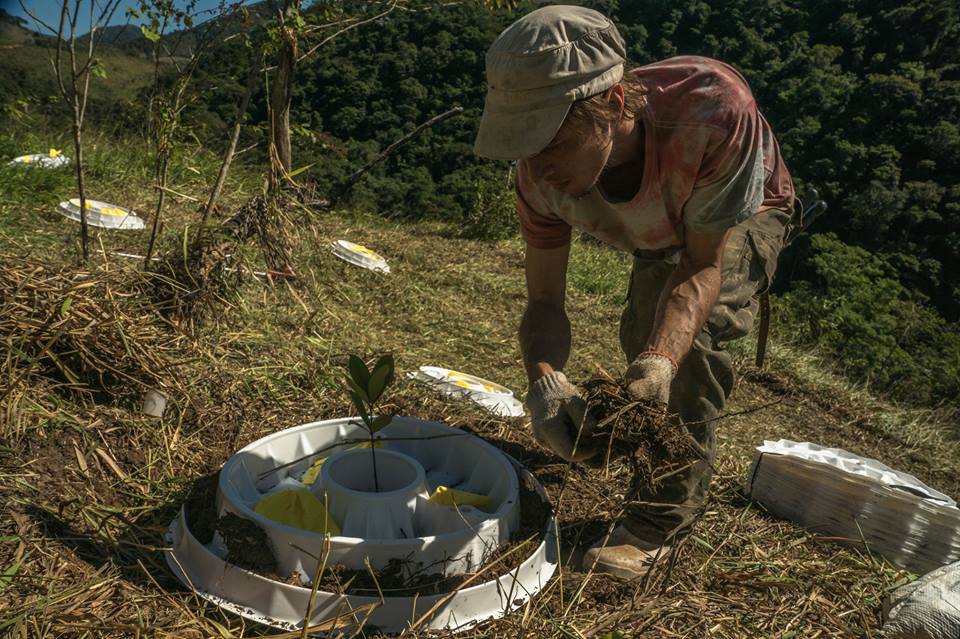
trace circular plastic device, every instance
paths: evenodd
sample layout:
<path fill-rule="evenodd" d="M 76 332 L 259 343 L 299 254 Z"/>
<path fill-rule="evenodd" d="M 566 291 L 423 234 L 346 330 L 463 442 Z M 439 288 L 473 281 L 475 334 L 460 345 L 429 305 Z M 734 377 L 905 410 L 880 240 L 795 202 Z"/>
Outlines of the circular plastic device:
<path fill-rule="evenodd" d="M 390 273 L 390 268 L 385 259 L 380 255 L 374 251 L 362 245 L 345 240 L 338 240 L 330 244 L 330 248 L 332 253 L 339 258 L 349 263 L 366 269 L 384 273 Z"/>
<path fill-rule="evenodd" d="M 91 199 L 86 199 L 85 204 L 88 225 L 102 228 L 128 230 L 139 230 L 145 228 L 144 220 L 134 213 L 123 207 Z M 67 218 L 77 222 L 81 222 L 80 203 L 80 198 L 72 198 L 59 204 L 59 212 Z"/>
<path fill-rule="evenodd" d="M 57 168 L 69 165 L 70 161 L 68 157 L 64 156 L 52 148 L 48 154 L 29 154 L 16 157 L 11 160 L 8 164 L 22 167 L 53 168 Z"/>
<path fill-rule="evenodd" d="M 524 604 L 547 585 L 559 561 L 554 515 L 544 516 L 542 533 L 536 543 L 512 546 L 504 553 L 522 552 L 508 568 L 495 560 L 521 524 L 521 490 L 531 492 L 544 502 L 543 514 L 549 512 L 545 492 L 532 475 L 505 453 L 470 433 L 438 423 L 397 416 L 377 434 L 373 447 L 358 417 L 305 424 L 269 435 L 241 449 L 226 462 L 219 473 L 216 507 L 219 517 L 231 513 L 262 529 L 277 565 L 275 574 L 291 578 L 270 577 L 227 562 L 228 548 L 218 532 L 206 546 L 191 533 L 184 508 L 167 531 L 167 562 L 174 574 L 203 598 L 249 619 L 288 631 L 354 618 L 392 634 L 410 628 L 460 630 L 503 616 Z M 386 586 L 381 597 L 324 591 L 320 584 L 311 604 L 312 580 L 320 567 L 342 570 L 390 572 L 406 584 L 395 597 Z M 460 582 L 460 587 L 436 585 Z"/>
<path fill-rule="evenodd" d="M 470 400 L 491 412 L 502 417 L 518 417 L 524 415 L 523 404 L 515 398 L 511 390 L 497 383 L 468 374 L 440 367 L 430 366 L 420 366 L 417 372 L 410 373 L 409 377 L 427 384 L 445 394 L 456 398 Z"/>

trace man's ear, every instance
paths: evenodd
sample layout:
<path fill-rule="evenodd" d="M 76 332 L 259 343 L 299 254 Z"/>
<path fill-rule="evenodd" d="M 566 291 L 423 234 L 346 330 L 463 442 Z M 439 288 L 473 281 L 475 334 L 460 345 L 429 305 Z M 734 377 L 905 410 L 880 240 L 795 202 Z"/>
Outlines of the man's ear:
<path fill-rule="evenodd" d="M 625 97 L 622 86 L 619 82 L 609 89 L 605 97 L 608 102 L 613 102 L 619 113 L 623 111 L 625 103 Z"/>

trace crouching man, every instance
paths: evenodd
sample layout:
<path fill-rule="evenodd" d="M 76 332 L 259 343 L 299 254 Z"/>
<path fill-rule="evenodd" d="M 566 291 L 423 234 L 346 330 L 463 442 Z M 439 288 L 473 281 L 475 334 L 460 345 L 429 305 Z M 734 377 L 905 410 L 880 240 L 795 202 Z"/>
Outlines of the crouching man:
<path fill-rule="evenodd" d="M 698 446 L 701 460 L 664 480 L 654 491 L 641 489 L 605 546 L 596 545 L 585 553 L 585 567 L 629 578 L 644 574 L 653 558 L 690 527 L 709 486 L 715 446 L 715 421 L 733 387 L 734 375 L 731 358 L 718 344 L 746 335 L 752 327 L 760 293 L 770 285 L 794 200 L 792 183 L 771 128 L 760 113 L 745 79 L 733 67 L 709 58 L 684 56 L 625 71 L 625 44 L 613 23 L 597 11 L 575 6 L 549 6 L 532 12 L 505 29 L 486 54 L 487 95 L 474 152 L 486 158 L 516 161 L 518 212 L 526 245 L 525 270 L 529 301 L 520 326 L 521 348 L 530 383 L 527 400 L 535 439 L 566 460 L 588 461 L 603 451 L 574 448 L 576 425 L 593 426 L 579 392 L 562 373 L 569 354 L 572 331 L 564 308 L 566 275 L 572 226 L 634 255 L 628 300 L 620 324 L 620 342 L 628 364 L 625 377 L 634 398 L 661 402 L 682 419 Z"/>

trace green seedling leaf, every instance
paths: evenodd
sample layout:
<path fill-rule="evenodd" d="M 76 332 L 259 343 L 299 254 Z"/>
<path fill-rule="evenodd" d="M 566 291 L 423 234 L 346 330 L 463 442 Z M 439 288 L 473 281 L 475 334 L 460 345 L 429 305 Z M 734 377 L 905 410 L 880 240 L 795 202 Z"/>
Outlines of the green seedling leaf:
<path fill-rule="evenodd" d="M 152 42 L 158 42 L 160 39 L 160 34 L 152 29 L 151 29 L 145 25 L 141 25 L 141 31 L 144 36 L 145 37 Z"/>
<path fill-rule="evenodd" d="M 364 389 L 368 388 L 370 377 L 370 373 L 365 364 L 360 358 L 355 355 L 349 355 L 348 368 L 351 379 L 359 386 Z"/>
<path fill-rule="evenodd" d="M 374 433 L 378 432 L 384 428 L 391 423 L 393 416 L 389 415 L 381 415 L 374 419 L 371 428 L 372 432 Z"/>
<path fill-rule="evenodd" d="M 351 399 L 359 412 L 365 423 L 369 423 L 369 416 L 363 402 L 362 398 L 355 392 L 351 392 Z"/>
<path fill-rule="evenodd" d="M 366 389 L 357 384 L 354 380 L 348 378 L 347 382 L 352 392 L 352 394 L 356 394 L 362 401 L 366 403 L 370 403 L 369 398 L 367 394 Z"/>
<path fill-rule="evenodd" d="M 381 358 L 372 375 L 367 386 L 370 402 L 373 403 L 377 401 L 392 380 L 393 374 L 393 362 L 391 356 L 385 356 L 385 358 Z M 390 357 L 389 360 L 384 361 L 386 357 Z"/>
<path fill-rule="evenodd" d="M 62 318 L 66 318 L 69 311 L 72 305 L 73 299 L 72 297 L 67 297 L 63 303 L 60 310 L 60 314 Z"/>

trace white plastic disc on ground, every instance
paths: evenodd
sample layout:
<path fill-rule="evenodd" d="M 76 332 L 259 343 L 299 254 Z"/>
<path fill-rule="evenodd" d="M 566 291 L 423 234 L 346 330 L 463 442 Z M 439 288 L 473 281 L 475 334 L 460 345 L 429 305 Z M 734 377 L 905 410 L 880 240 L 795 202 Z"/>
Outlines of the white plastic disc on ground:
<path fill-rule="evenodd" d="M 87 224 L 102 228 L 126 230 L 139 230 L 145 228 L 144 220 L 128 209 L 116 205 L 90 199 L 86 199 L 85 203 L 87 211 Z M 81 222 L 80 203 L 80 198 L 73 198 L 59 203 L 59 212 L 66 217 L 77 222 Z"/>
<path fill-rule="evenodd" d="M 19 156 L 10 161 L 8 164 L 17 166 L 33 168 L 59 168 L 67 165 L 71 162 L 68 157 L 64 156 L 52 148 L 48 154 L 30 154 Z"/>
<path fill-rule="evenodd" d="M 279 581 L 226 562 L 227 550 L 219 533 L 205 546 L 191 533 L 183 508 L 167 532 L 167 562 L 174 574 L 202 597 L 227 610 L 267 625 L 289 630 L 301 629 L 311 597 L 311 580 L 323 555 L 326 565 L 363 571 L 368 564 L 378 571 L 398 560 L 404 567 L 404 575 L 443 578 L 478 573 L 520 526 L 521 482 L 546 502 L 546 494 L 530 473 L 504 453 L 478 437 L 447 425 L 399 416 L 377 434 L 378 448 L 355 448 L 367 438 L 358 419 L 340 419 L 306 424 L 272 434 L 243 448 L 225 463 L 219 474 L 216 509 L 221 516 L 231 512 L 264 530 L 280 575 L 298 575 L 302 586 Z M 502 616 L 519 607 L 545 587 L 558 565 L 555 519 L 546 515 L 541 540 L 522 553 L 512 569 L 491 570 L 488 576 L 461 590 L 429 595 L 372 596 L 317 592 L 309 622 L 311 626 L 335 617 L 350 619 L 349 611 L 373 605 L 367 624 L 390 633 L 400 632 L 419 620 L 422 629 L 460 630 Z M 289 526 L 260 515 L 254 508 L 264 496 L 291 489 L 309 490 L 329 506 L 329 516 L 341 518 L 342 534 L 330 536 Z M 427 496 L 441 486 L 490 498 L 485 507 L 446 505 Z M 369 479 L 357 466 L 375 453 L 383 469 L 383 492 L 370 491 Z M 321 460 L 321 474 L 308 486 L 299 480 Z"/>
<path fill-rule="evenodd" d="M 501 417 L 516 417 L 524 415 L 523 404 L 515 398 L 511 390 L 497 383 L 464 373 L 440 367 L 422 366 L 417 371 L 409 374 L 410 378 L 423 382 L 452 397 L 471 401 Z"/>
<path fill-rule="evenodd" d="M 379 272 L 386 273 L 390 273 L 390 268 L 385 259 L 380 255 L 374 251 L 362 245 L 345 240 L 338 240 L 330 244 L 330 248 L 334 255 L 347 262 L 360 267 Z"/>

